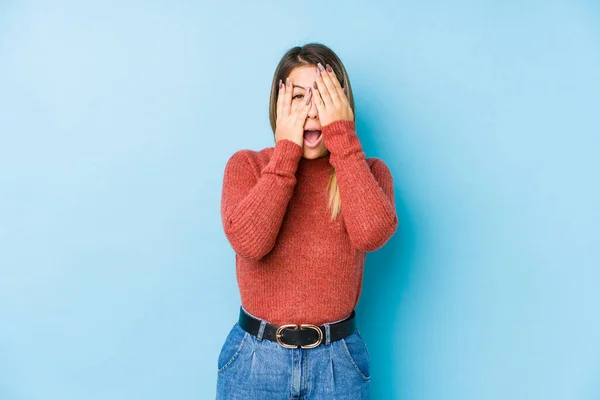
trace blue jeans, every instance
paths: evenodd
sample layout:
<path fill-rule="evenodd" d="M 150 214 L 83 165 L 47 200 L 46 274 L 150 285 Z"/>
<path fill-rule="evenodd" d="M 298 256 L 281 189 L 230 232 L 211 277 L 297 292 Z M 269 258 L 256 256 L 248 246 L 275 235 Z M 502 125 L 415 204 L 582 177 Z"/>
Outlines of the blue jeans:
<path fill-rule="evenodd" d="M 260 338 L 243 330 L 236 322 L 229 332 L 219 354 L 217 369 L 217 400 L 252 400 L 256 399 L 283 400 L 295 399 L 310 400 L 332 399 L 341 400 L 370 399 L 370 357 L 365 343 L 357 329 L 351 334 L 339 340 L 331 341 L 324 337 L 321 345 L 311 349 L 293 348 L 286 348 L 275 342 Z"/>

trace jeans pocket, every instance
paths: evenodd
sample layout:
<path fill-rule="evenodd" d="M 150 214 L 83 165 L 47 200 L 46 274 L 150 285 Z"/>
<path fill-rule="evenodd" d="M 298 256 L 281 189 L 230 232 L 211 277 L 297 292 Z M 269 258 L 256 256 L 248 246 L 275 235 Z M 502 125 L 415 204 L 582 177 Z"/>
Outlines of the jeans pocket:
<path fill-rule="evenodd" d="M 242 329 L 237 322 L 236 322 L 229 332 L 223 344 L 219 354 L 217 367 L 219 372 L 222 372 L 229 368 L 238 357 L 244 347 L 249 333 Z"/>
<path fill-rule="evenodd" d="M 357 329 L 353 333 L 341 339 L 341 344 L 345 354 L 349 361 L 354 367 L 359 376 L 364 380 L 370 380 L 370 356 L 365 342 Z"/>

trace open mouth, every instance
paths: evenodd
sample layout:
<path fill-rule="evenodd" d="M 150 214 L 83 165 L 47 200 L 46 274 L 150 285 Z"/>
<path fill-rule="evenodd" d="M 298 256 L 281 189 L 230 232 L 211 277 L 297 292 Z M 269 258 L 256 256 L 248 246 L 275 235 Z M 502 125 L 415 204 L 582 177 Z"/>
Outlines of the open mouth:
<path fill-rule="evenodd" d="M 306 147 L 312 148 L 316 147 L 320 142 L 322 137 L 322 132 L 319 130 L 305 130 L 304 133 L 304 143 Z"/>

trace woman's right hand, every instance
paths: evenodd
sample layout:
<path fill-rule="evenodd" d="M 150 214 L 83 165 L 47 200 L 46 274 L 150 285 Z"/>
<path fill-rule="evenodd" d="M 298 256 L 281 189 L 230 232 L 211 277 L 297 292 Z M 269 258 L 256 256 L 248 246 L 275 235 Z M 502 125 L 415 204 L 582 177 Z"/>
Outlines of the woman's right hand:
<path fill-rule="evenodd" d="M 292 98 L 293 88 L 291 80 L 287 77 L 285 86 L 280 79 L 277 106 L 276 130 L 275 135 L 276 142 L 283 139 L 287 139 L 303 147 L 304 139 L 304 129 L 305 121 L 311 106 L 312 98 L 312 88 L 308 88 L 306 96 L 294 106 L 292 104 Z"/>

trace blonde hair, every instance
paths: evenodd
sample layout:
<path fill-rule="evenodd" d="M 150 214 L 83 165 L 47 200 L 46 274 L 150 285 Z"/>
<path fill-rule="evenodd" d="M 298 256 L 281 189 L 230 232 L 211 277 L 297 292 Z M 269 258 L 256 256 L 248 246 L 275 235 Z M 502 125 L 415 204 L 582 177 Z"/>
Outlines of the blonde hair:
<path fill-rule="evenodd" d="M 274 134 L 276 130 L 278 85 L 280 79 L 284 81 L 289 75 L 294 68 L 301 66 L 312 65 L 316 66 L 319 62 L 323 65 L 329 64 L 343 87 L 347 89 L 346 92 L 352 110 L 355 116 L 353 95 L 348 75 L 344 66 L 340 59 L 331 49 L 324 45 L 319 43 L 310 43 L 303 46 L 296 46 L 288 50 L 283 56 L 278 64 L 274 73 L 271 87 L 269 113 L 270 124 Z M 332 220 L 336 219 L 341 211 L 341 198 L 334 168 L 332 167 L 331 172 L 326 190 L 328 191 L 328 205 L 331 210 Z"/>

